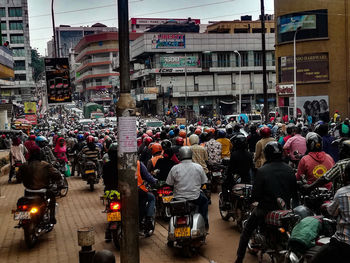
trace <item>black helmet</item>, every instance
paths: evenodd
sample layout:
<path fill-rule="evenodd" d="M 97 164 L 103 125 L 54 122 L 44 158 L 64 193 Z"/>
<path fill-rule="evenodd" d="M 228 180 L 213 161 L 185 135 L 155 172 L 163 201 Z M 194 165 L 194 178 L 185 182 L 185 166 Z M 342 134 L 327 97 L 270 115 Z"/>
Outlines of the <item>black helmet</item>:
<path fill-rule="evenodd" d="M 237 134 L 231 138 L 231 142 L 234 150 L 242 150 L 247 148 L 247 138 L 242 134 Z"/>
<path fill-rule="evenodd" d="M 267 143 L 264 149 L 264 154 L 267 161 L 279 160 L 282 159 L 283 148 L 282 147 L 277 141 L 272 141 Z"/>
<path fill-rule="evenodd" d="M 108 155 L 110 160 L 115 160 L 117 159 L 118 151 L 118 143 L 114 142 L 116 143 L 111 143 L 108 149 Z"/>
<path fill-rule="evenodd" d="M 187 146 L 184 146 L 179 149 L 179 157 L 181 161 L 184 160 L 188 159 L 192 159 L 192 152 L 191 148 Z"/>
<path fill-rule="evenodd" d="M 165 150 L 166 149 L 170 149 L 172 146 L 172 144 L 170 140 L 166 139 L 162 141 L 161 144 L 162 148 Z"/>
<path fill-rule="evenodd" d="M 199 135 L 200 140 L 202 143 L 208 141 L 208 133 L 206 132 L 204 132 Z"/>
<path fill-rule="evenodd" d="M 301 206 L 298 206 L 293 209 L 293 213 L 294 213 L 300 217 L 300 221 L 301 220 L 306 217 L 310 216 L 314 216 L 314 214 L 310 209 L 303 205 L 299 205 Z"/>
<path fill-rule="evenodd" d="M 294 125 L 296 124 L 290 123 L 287 125 L 286 132 L 287 130 L 287 134 L 292 134 L 295 130 L 296 126 Z"/>
<path fill-rule="evenodd" d="M 341 143 L 340 148 L 339 156 L 341 160 L 343 159 L 350 158 L 350 140 L 346 140 Z"/>
<path fill-rule="evenodd" d="M 306 142 L 307 148 L 309 152 L 318 152 L 322 151 L 322 140 L 321 136 L 314 132 L 309 132 L 306 136 Z"/>

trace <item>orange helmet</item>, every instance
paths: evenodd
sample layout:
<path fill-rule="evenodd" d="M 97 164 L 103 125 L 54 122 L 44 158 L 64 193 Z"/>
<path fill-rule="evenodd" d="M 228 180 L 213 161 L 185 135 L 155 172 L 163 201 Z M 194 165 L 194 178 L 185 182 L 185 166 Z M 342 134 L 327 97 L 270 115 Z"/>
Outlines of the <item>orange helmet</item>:
<path fill-rule="evenodd" d="M 154 143 L 150 146 L 151 148 L 152 155 L 155 155 L 157 153 L 162 152 L 163 149 L 162 148 L 161 144 L 157 143 Z"/>
<path fill-rule="evenodd" d="M 215 134 L 215 128 L 209 128 L 208 130 L 208 134 L 209 133 Z"/>
<path fill-rule="evenodd" d="M 179 132 L 179 136 L 183 138 L 187 137 L 186 136 L 186 131 L 184 130 L 180 130 Z"/>
<path fill-rule="evenodd" d="M 203 131 L 199 128 L 198 127 L 195 131 L 195 134 L 200 135 L 202 132 Z"/>

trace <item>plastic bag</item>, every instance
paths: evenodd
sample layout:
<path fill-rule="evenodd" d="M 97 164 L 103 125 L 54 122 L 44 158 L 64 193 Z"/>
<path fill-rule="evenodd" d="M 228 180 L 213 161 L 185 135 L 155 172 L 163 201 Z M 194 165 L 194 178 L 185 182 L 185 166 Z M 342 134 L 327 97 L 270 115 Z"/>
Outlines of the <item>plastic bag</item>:
<path fill-rule="evenodd" d="M 70 177 L 71 175 L 71 173 L 69 165 L 66 163 L 65 171 L 64 175 L 65 173 L 65 177 Z"/>

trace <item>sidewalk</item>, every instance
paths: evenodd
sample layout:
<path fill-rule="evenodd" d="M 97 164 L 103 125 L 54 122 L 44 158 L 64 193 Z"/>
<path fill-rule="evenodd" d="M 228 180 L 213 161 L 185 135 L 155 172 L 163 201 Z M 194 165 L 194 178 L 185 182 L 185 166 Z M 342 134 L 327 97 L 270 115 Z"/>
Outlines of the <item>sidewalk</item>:
<path fill-rule="evenodd" d="M 77 243 L 77 229 L 86 226 L 93 226 L 95 230 L 95 244 L 93 247 L 96 251 L 106 249 L 113 251 L 116 256 L 116 262 L 120 262 L 119 255 L 112 243 L 104 243 L 104 235 L 106 224 L 106 214 L 100 212 L 105 208 L 99 199 L 103 188 L 101 182 L 96 188 L 94 192 L 90 192 L 88 186 L 80 177 L 73 177 L 69 178 L 69 191 L 66 197 L 58 200 L 59 206 L 57 217 L 58 222 L 53 231 L 40 237 L 36 246 L 30 250 L 25 247 L 23 229 L 13 229 L 16 224 L 11 213 L 11 209 L 15 209 L 17 200 L 23 193 L 24 189 L 22 185 L 12 184 L 7 183 L 7 175 L 0 177 L 0 185 L 2 197 L 0 199 L 0 262 L 5 263 L 45 263 L 43 262 L 55 263 L 78 262 L 78 252 L 80 248 Z M 167 230 L 159 224 L 157 224 L 155 233 L 151 238 L 140 238 L 140 262 L 145 263 L 152 263 L 156 262 L 163 263 L 193 262 L 204 263 L 208 263 L 208 260 L 199 256 L 192 259 L 187 259 L 180 256 L 180 250 L 168 248 L 166 244 Z"/>

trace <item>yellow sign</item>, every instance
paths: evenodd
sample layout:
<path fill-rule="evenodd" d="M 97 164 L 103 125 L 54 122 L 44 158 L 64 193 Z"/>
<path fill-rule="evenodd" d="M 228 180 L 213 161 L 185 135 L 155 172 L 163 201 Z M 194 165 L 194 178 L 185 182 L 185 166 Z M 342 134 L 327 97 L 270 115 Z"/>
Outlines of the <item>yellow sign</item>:
<path fill-rule="evenodd" d="M 176 118 L 176 125 L 182 125 L 180 124 L 186 125 L 186 118 Z"/>
<path fill-rule="evenodd" d="M 36 102 L 24 102 L 25 114 L 36 114 Z"/>

